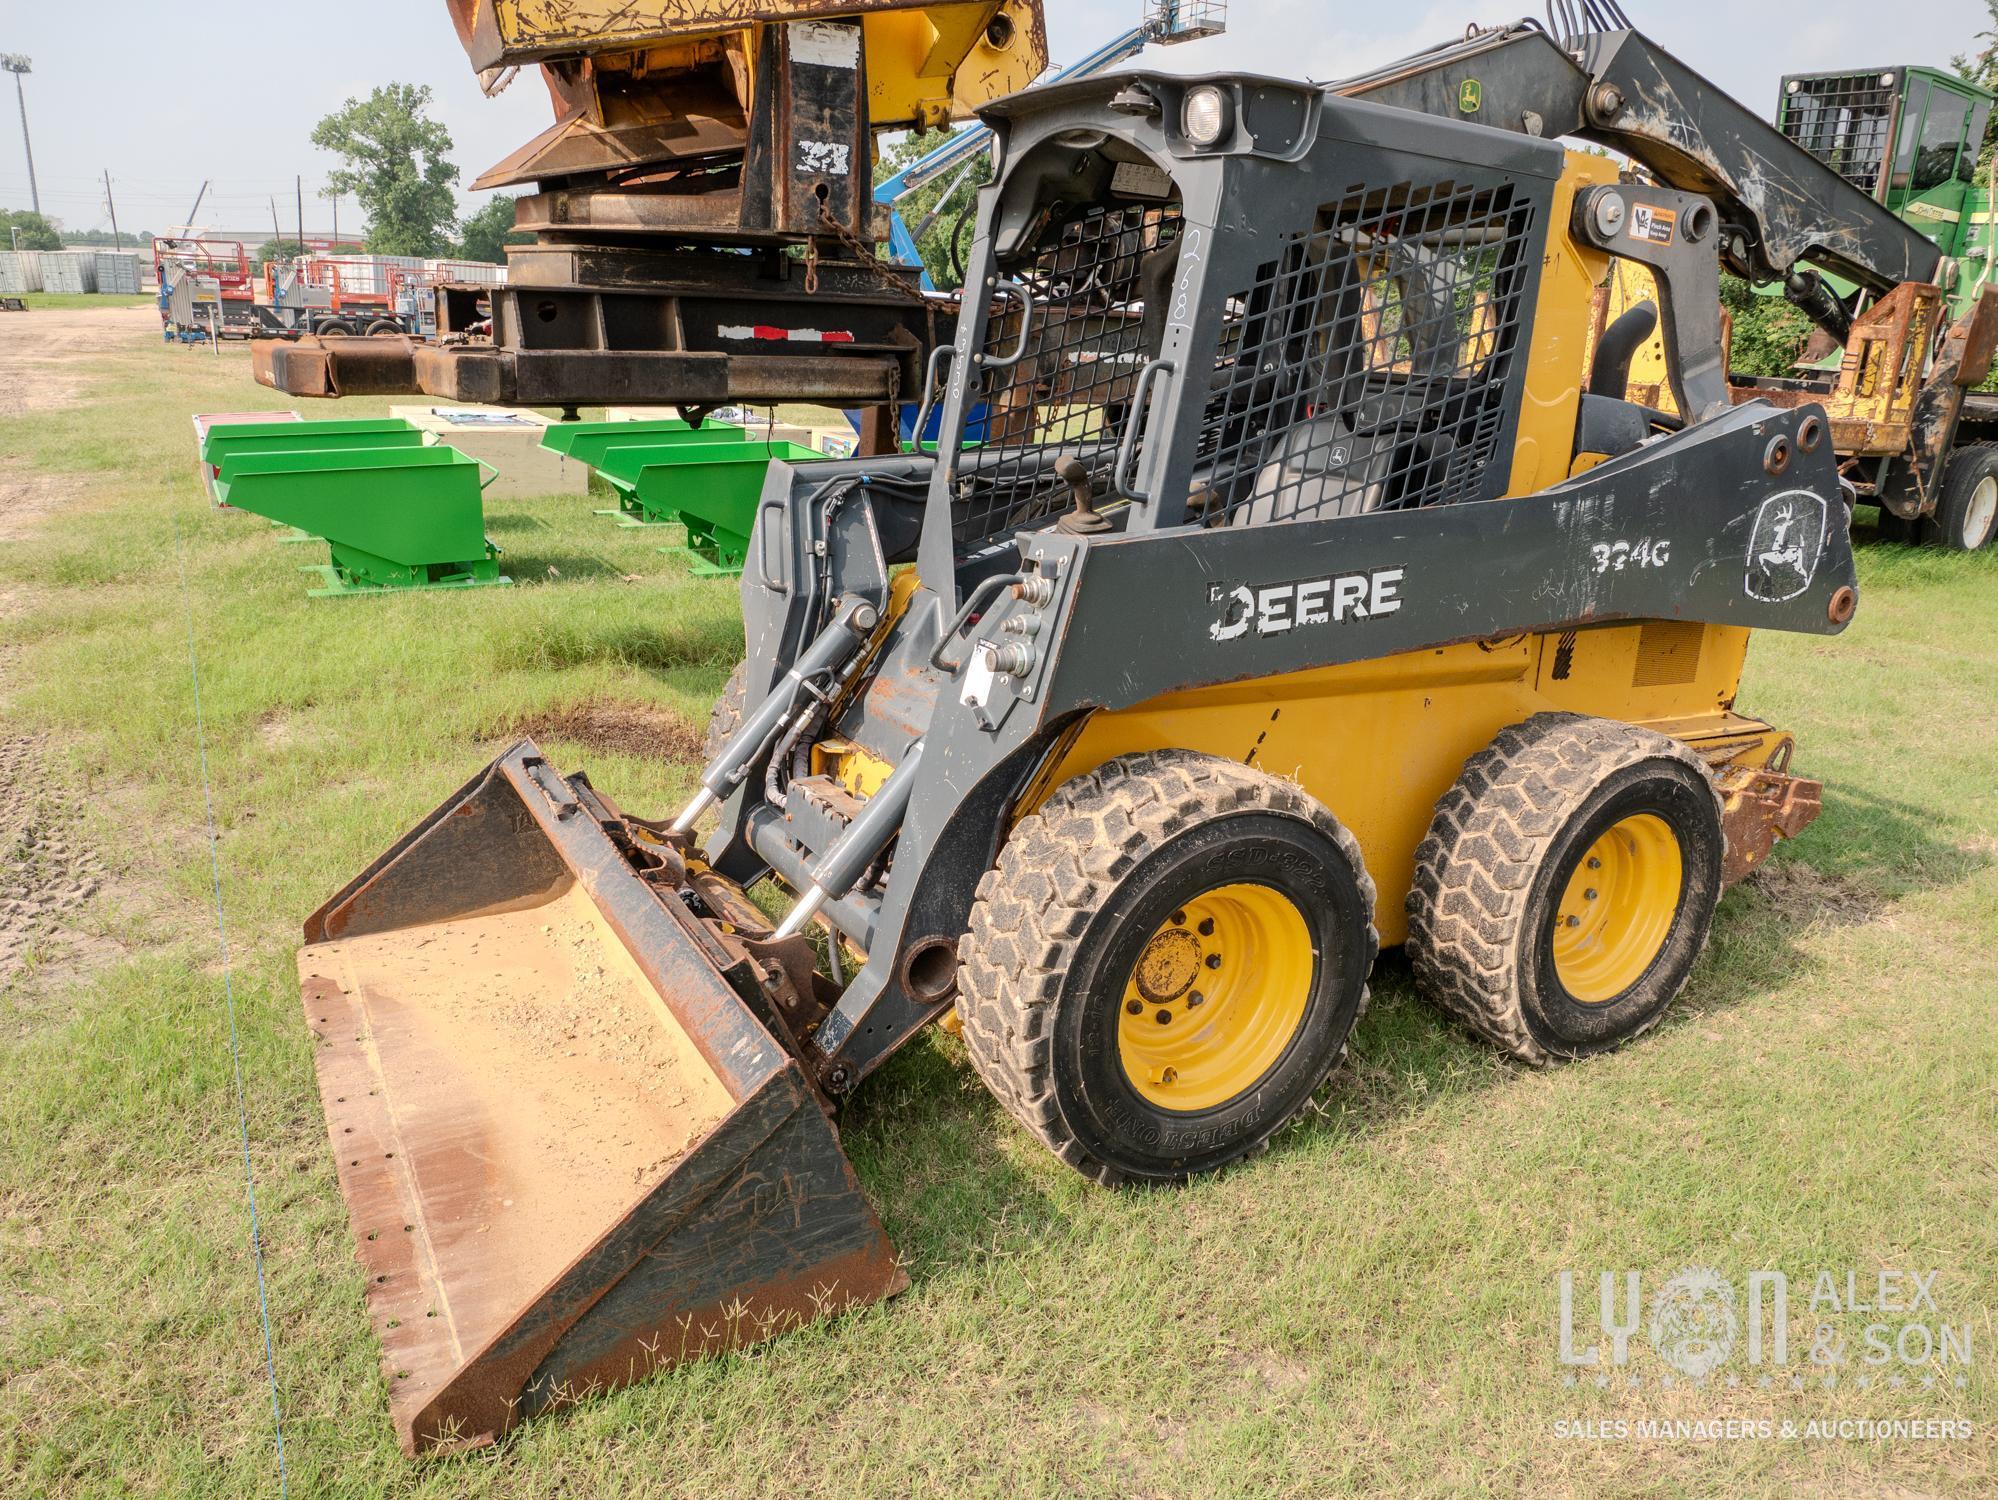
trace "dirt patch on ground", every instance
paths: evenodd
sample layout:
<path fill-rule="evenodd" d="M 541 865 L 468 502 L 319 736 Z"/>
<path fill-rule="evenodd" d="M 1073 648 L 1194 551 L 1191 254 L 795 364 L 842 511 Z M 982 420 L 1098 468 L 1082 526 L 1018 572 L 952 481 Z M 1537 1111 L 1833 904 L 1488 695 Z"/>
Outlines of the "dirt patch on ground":
<path fill-rule="evenodd" d="M 0 471 L 0 543 L 24 541 L 45 518 L 69 507 L 85 495 L 85 485 L 79 477 L 69 475 Z"/>
<path fill-rule="evenodd" d="M 282 749 L 291 746 L 297 738 L 295 726 L 292 717 L 282 709 L 271 709 L 262 714 L 257 718 L 256 729 L 260 743 L 267 749 Z"/>
<path fill-rule="evenodd" d="M 705 732 L 672 710 L 659 706 L 596 700 L 543 713 L 523 716 L 496 724 L 480 738 L 493 741 L 531 737 L 538 741 L 563 740 L 595 750 L 678 762 L 703 760 Z"/>
<path fill-rule="evenodd" d="M 1746 887 L 1784 916 L 1801 924 L 1818 923 L 1834 927 L 1857 926 L 1880 920 L 1890 903 L 1884 896 L 1851 879 L 1823 873 L 1800 861 L 1779 859 L 1759 868 Z"/>
<path fill-rule="evenodd" d="M 32 945 L 61 933 L 65 918 L 87 902 L 102 884 L 103 872 L 94 855 L 77 841 L 59 791 L 52 787 L 42 771 L 39 736 L 0 737 L 0 988 L 8 984 L 19 972 Z"/>
<path fill-rule="evenodd" d="M 75 403 L 83 385 L 84 366 L 105 353 L 131 348 L 138 336 L 159 330 L 159 315 L 155 309 L 143 306 L 76 310 L 39 309 L 23 314 L 5 314 L 7 337 L 0 341 L 0 418 L 12 418 L 34 412 L 59 409 Z"/>

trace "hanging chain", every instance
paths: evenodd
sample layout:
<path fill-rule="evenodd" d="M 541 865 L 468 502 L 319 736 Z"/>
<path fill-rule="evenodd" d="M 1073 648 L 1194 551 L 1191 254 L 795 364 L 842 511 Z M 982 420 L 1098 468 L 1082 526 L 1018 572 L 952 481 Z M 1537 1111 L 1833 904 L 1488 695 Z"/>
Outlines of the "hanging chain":
<path fill-rule="evenodd" d="M 864 241 L 847 226 L 834 217 L 826 205 L 821 202 L 819 212 L 821 222 L 836 240 L 853 255 L 857 267 L 868 276 L 912 303 L 922 304 L 927 301 L 919 287 L 912 287 L 905 277 L 897 275 L 880 261 L 876 247 Z M 807 267 L 807 292 L 817 290 L 817 253 L 815 240 L 808 240 L 806 253 Z"/>

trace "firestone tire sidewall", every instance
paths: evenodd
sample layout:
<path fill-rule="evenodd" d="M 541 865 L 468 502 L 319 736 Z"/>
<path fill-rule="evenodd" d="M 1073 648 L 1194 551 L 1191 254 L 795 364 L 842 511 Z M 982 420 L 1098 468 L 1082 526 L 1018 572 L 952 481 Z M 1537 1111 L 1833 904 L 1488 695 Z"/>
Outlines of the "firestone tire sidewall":
<path fill-rule="evenodd" d="M 1622 769 L 1599 785 L 1554 838 L 1533 882 L 1521 934 L 1519 960 L 1521 1008 L 1528 1029 L 1544 1049 L 1561 1056 L 1580 1057 L 1610 1049 L 1651 1026 L 1682 989 L 1704 946 L 1721 890 L 1724 838 L 1713 788 L 1691 768 L 1674 761 L 1650 761 Z M 1608 1002 L 1585 1003 L 1574 998 L 1560 981 L 1552 951 L 1554 918 L 1561 896 L 1589 848 L 1616 823 L 1645 812 L 1659 817 L 1671 830 L 1679 846 L 1684 875 L 1672 924 L 1656 956 L 1636 982 Z"/>
<path fill-rule="evenodd" d="M 1125 877 L 1088 926 L 1064 981 L 1054 1020 L 1052 1083 L 1057 1104 L 1082 1148 L 1129 1178 L 1178 1182 L 1246 1154 L 1289 1119 L 1335 1065 L 1363 1004 L 1371 961 L 1370 910 L 1355 873 L 1336 846 L 1302 821 L 1274 814 L 1248 814 L 1195 827 L 1160 847 Z M 1303 1016 L 1287 1048 L 1255 1085 L 1223 1105 L 1197 1112 L 1166 1111 L 1141 1098 L 1126 1076 L 1117 1042 L 1126 982 L 1151 936 L 1187 901 L 1217 887 L 1246 882 L 1269 886 L 1289 897 L 1306 924 L 1318 958 Z"/>

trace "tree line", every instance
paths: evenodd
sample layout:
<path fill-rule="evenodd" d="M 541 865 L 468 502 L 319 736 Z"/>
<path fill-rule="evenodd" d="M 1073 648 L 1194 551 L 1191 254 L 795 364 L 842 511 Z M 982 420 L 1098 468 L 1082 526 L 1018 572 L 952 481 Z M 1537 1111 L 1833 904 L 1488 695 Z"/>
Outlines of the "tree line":
<path fill-rule="evenodd" d="M 343 165 L 327 176 L 329 190 L 359 199 L 368 227 L 361 242 L 368 253 L 504 263 L 506 245 L 530 242 L 532 237 L 514 231 L 514 197 L 496 194 L 470 216 L 459 219 L 454 188 L 460 172 L 450 158 L 454 142 L 445 126 L 427 116 L 433 94 L 427 86 L 392 83 L 375 88 L 366 99 L 350 99 L 318 123 L 311 136 L 313 144 L 342 158 Z M 113 245 L 109 231 L 65 233 L 57 219 L 27 210 L 0 210 L 0 250 L 61 250 L 66 245 Z M 281 238 L 264 247 L 263 259 L 283 258 L 300 250 L 296 242 Z M 155 236 L 143 230 L 122 239 L 144 251 Z"/>

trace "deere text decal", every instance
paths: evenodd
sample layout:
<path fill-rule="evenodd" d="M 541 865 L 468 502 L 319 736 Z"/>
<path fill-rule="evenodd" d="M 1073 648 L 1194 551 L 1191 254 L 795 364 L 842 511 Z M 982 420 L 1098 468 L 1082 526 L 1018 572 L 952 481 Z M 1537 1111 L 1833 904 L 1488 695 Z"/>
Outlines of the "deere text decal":
<path fill-rule="evenodd" d="M 1210 626 L 1210 637 L 1217 642 L 1235 639 L 1253 631 L 1259 635 L 1273 635 L 1299 628 L 1374 618 L 1398 612 L 1402 602 L 1398 592 L 1406 570 L 1398 567 L 1257 586 L 1210 584 L 1209 603 L 1220 607 L 1220 615 Z"/>

